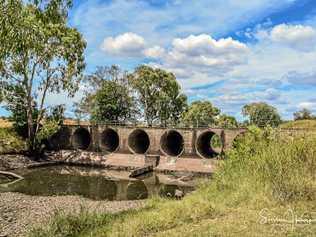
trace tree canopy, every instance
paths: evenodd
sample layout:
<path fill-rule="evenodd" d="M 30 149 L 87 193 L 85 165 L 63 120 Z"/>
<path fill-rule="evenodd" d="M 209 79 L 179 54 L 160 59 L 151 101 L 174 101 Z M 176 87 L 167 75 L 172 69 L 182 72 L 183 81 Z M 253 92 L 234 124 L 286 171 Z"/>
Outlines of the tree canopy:
<path fill-rule="evenodd" d="M 215 125 L 216 123 L 216 117 L 220 114 L 220 110 L 212 105 L 212 103 L 208 101 L 194 101 L 189 107 L 187 111 L 183 113 L 182 118 L 182 122 L 188 126 L 195 126 L 199 127 L 200 126 L 204 126 Z"/>
<path fill-rule="evenodd" d="M 242 114 L 245 116 L 249 117 L 249 123 L 255 125 L 259 127 L 264 127 L 268 126 L 277 127 L 281 122 L 281 118 L 276 108 L 263 102 L 258 102 L 260 103 L 253 103 L 245 105 L 242 110 Z"/>
<path fill-rule="evenodd" d="M 94 103 L 92 109 L 92 120 L 97 122 L 126 121 L 130 119 L 135 115 L 133 114 L 134 108 L 134 100 L 129 93 L 128 88 L 114 81 L 104 81 L 101 88 L 96 92 L 94 99 Z"/>
<path fill-rule="evenodd" d="M 303 110 L 298 111 L 293 114 L 294 118 L 294 120 L 306 120 L 315 119 L 315 116 L 313 116 L 311 111 L 305 108 L 301 109 Z"/>
<path fill-rule="evenodd" d="M 217 125 L 218 127 L 227 128 L 236 128 L 238 127 L 238 123 L 235 117 L 223 114 L 222 114 L 218 117 L 217 121 Z"/>
<path fill-rule="evenodd" d="M 179 122 L 182 112 L 187 108 L 187 97 L 183 94 L 174 74 L 165 71 L 161 69 L 157 69 L 147 66 L 141 66 L 136 68 L 135 72 L 129 75 L 128 80 L 130 85 L 136 92 L 144 118 L 148 125 L 152 125 L 154 123 L 158 123 L 166 125 L 169 124 L 175 124 Z"/>
<path fill-rule="evenodd" d="M 72 28 L 67 25 L 67 14 L 71 1 L 56 0 L 44 1 L 1 0 L 0 5 L 0 81 L 5 84 L 3 91 L 9 97 L 17 93 L 11 91 L 17 89 L 23 91 L 19 94 L 23 96 L 23 105 L 26 111 L 29 142 L 31 147 L 35 140 L 36 135 L 39 131 L 41 121 L 45 115 L 45 103 L 47 94 L 50 93 L 65 91 L 71 96 L 77 91 L 82 72 L 85 66 L 84 59 L 84 51 L 86 44 L 81 35 L 76 29 Z M 38 109 L 38 113 L 35 123 L 33 117 L 34 109 Z"/>
<path fill-rule="evenodd" d="M 114 65 L 110 67 L 102 66 L 104 67 L 98 67 L 94 73 L 85 76 L 84 82 L 88 86 L 85 95 L 79 104 L 77 105 L 76 112 L 80 111 L 84 114 L 90 115 L 92 120 L 95 122 L 100 122 L 123 121 L 132 120 L 136 116 L 135 101 L 130 88 L 128 86 L 126 76 L 127 78 L 127 72 L 122 71 L 118 66 Z"/>

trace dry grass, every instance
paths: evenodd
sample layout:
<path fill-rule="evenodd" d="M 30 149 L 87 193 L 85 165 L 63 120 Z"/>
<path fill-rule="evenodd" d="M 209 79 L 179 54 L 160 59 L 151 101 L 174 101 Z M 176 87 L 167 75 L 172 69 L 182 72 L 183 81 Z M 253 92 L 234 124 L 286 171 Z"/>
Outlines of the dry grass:
<path fill-rule="evenodd" d="M 12 127 L 12 122 L 9 121 L 5 119 L 1 119 L 0 117 L 0 128 L 8 128 Z"/>
<path fill-rule="evenodd" d="M 0 126 L 0 154 L 19 153 L 20 153 L 26 149 L 26 145 L 25 141 L 14 132 L 12 128 L 1 128 Z"/>
<path fill-rule="evenodd" d="M 291 121 L 280 125 L 280 128 L 287 129 L 305 129 L 303 128 L 310 129 L 316 129 L 316 120 L 299 120 L 295 121 Z"/>
<path fill-rule="evenodd" d="M 125 212 L 115 216 L 104 215 L 100 216 L 66 216 L 55 218 L 49 226 L 33 232 L 33 236 L 134 236 L 240 236 L 312 236 L 316 231 L 316 177 L 315 173 L 316 165 L 316 138 L 312 137 L 307 138 L 282 136 L 276 131 L 268 130 L 263 131 L 252 128 L 228 155 L 227 159 L 223 162 L 213 180 L 204 183 L 192 194 L 179 201 L 154 198 L 148 201 L 146 208 L 136 211 Z M 289 222 L 293 221 L 293 215 L 305 220 L 314 219 L 314 223 L 297 224 L 283 223 L 282 220 Z M 63 232 L 64 224 L 69 231 Z M 83 224 L 89 222 L 89 226 Z"/>

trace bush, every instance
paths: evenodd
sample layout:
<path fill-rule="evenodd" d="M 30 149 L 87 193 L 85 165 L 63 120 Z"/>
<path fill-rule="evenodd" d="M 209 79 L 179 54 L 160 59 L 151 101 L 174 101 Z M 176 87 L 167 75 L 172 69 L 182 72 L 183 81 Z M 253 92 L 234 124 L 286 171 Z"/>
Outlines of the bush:
<path fill-rule="evenodd" d="M 0 154 L 17 153 L 19 153 L 26 150 L 26 145 L 22 138 L 16 134 L 12 128 L 0 128 Z"/>
<path fill-rule="evenodd" d="M 279 201 L 307 200 L 316 199 L 316 181 L 315 177 L 316 161 L 316 137 L 307 135 L 301 135 L 294 137 L 288 135 L 277 130 L 269 129 L 262 130 L 252 127 L 247 134 L 238 141 L 233 150 L 228 154 L 228 158 L 222 165 L 218 173 L 217 184 L 219 186 L 231 185 L 235 186 L 234 180 L 240 180 L 245 181 L 245 179 L 258 189 L 268 191 L 265 195 L 272 194 L 273 198 Z"/>
<path fill-rule="evenodd" d="M 146 208 L 139 210 L 120 214 L 102 225 L 88 226 L 84 224 L 96 219 L 88 219 L 78 222 L 84 229 L 80 236 L 244 236 L 309 236 L 316 231 L 316 225 L 307 225 L 303 228 L 288 226 L 282 226 L 264 225 L 258 221 L 259 213 L 266 208 L 273 210 L 275 217 L 282 217 L 285 212 L 292 208 L 299 213 L 315 212 L 316 190 L 316 138 L 311 135 L 307 136 L 302 135 L 293 137 L 274 129 L 268 128 L 262 130 L 255 127 L 250 127 L 248 132 L 239 138 L 225 160 L 221 162 L 211 181 L 203 182 L 197 190 L 180 201 L 169 200 L 158 198 L 149 200 Z M 57 234 L 64 233 L 62 224 L 58 231 L 54 231 L 55 236 L 73 236 L 66 234 Z M 74 216 L 68 216 L 69 220 L 73 220 Z M 54 229 L 54 225 L 48 228 Z"/>

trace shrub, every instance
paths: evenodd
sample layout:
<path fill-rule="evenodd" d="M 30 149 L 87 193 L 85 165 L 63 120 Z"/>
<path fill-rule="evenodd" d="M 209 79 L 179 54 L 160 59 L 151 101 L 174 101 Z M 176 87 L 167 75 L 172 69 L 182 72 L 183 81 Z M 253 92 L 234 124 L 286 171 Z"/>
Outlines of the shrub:
<path fill-rule="evenodd" d="M 25 150 L 26 149 L 26 145 L 22 138 L 16 134 L 12 128 L 0 128 L 0 154 L 17 153 L 19 153 Z"/>

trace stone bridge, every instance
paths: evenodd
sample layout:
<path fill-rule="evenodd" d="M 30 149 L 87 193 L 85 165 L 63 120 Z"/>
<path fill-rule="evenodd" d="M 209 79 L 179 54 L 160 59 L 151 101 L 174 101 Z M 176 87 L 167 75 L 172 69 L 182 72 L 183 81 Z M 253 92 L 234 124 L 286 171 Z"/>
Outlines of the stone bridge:
<path fill-rule="evenodd" d="M 203 128 L 166 128 L 152 127 L 130 126 L 93 125 L 68 125 L 63 127 L 60 131 L 51 138 L 48 144 L 52 150 L 66 149 L 69 150 L 77 150 L 77 149 L 89 151 L 100 152 L 106 154 L 116 153 L 125 154 L 152 155 L 160 155 L 170 157 L 212 158 L 232 147 L 233 142 L 238 136 L 247 130 L 243 128 L 239 129 Z M 216 134 L 221 141 L 221 146 L 216 148 L 211 146 L 211 140 Z"/>

